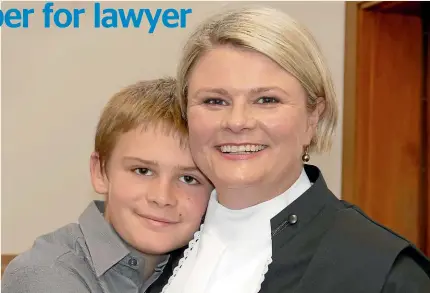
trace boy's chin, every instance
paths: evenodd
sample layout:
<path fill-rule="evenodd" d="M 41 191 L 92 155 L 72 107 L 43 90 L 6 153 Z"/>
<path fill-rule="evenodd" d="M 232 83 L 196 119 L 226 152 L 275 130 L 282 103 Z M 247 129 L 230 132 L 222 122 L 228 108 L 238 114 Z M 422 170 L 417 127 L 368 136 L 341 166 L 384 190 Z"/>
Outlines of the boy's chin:
<path fill-rule="evenodd" d="M 183 247 L 187 245 L 189 241 L 185 242 L 177 243 L 173 242 L 167 244 L 165 239 L 161 240 L 160 238 L 160 241 L 154 241 L 153 243 L 146 243 L 138 246 L 140 246 L 141 247 L 136 247 L 143 253 L 149 255 L 163 255 L 171 253 L 173 251 Z M 162 242 L 161 241 L 164 241 L 164 243 Z"/>

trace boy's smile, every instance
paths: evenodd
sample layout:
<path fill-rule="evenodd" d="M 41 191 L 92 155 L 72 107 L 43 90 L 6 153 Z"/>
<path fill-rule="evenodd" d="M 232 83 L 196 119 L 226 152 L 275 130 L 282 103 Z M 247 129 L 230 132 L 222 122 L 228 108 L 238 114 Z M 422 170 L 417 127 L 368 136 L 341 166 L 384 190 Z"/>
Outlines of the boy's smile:
<path fill-rule="evenodd" d="M 207 204 L 212 187 L 207 179 L 196 167 L 192 159 L 189 149 L 180 145 L 179 140 L 174 133 L 166 131 L 162 124 L 156 126 L 140 127 L 119 136 L 114 149 L 105 169 L 107 173 L 101 174 L 95 179 L 99 188 L 98 192 L 106 194 L 106 206 L 105 217 L 125 241 L 144 253 L 153 254 L 161 254 L 185 245 L 190 241 L 193 234 L 198 229 Z"/>

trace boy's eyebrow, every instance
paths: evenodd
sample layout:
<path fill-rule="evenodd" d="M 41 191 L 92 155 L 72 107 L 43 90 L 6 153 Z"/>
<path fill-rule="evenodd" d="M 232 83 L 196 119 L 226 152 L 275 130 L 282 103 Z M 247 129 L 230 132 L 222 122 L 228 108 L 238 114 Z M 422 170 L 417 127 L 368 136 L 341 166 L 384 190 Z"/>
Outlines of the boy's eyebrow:
<path fill-rule="evenodd" d="M 155 161 L 151 160 L 146 160 L 136 157 L 126 156 L 122 159 L 125 161 L 137 161 L 144 164 L 153 166 L 157 166 L 159 164 Z"/>
<path fill-rule="evenodd" d="M 200 172 L 200 170 L 195 166 L 184 166 L 178 165 L 174 168 L 184 171 L 189 172 Z"/>
<path fill-rule="evenodd" d="M 159 166 L 159 164 L 157 161 L 151 160 L 147 160 L 136 157 L 125 156 L 124 159 L 124 161 L 137 161 L 146 165 L 153 166 Z M 194 172 L 192 171 L 200 172 L 200 170 L 195 166 L 189 166 L 177 165 L 176 164 L 175 169 L 183 170 L 181 171 Z"/>

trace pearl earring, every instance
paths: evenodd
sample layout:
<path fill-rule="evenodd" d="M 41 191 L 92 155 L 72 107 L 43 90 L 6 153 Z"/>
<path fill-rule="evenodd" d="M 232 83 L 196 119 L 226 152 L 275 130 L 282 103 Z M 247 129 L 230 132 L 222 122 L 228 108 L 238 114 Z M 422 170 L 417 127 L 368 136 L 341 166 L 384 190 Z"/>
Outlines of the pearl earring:
<path fill-rule="evenodd" d="M 309 146 L 306 146 L 304 150 L 304 152 L 302 156 L 302 161 L 306 163 L 309 162 L 310 158 L 309 151 Z"/>

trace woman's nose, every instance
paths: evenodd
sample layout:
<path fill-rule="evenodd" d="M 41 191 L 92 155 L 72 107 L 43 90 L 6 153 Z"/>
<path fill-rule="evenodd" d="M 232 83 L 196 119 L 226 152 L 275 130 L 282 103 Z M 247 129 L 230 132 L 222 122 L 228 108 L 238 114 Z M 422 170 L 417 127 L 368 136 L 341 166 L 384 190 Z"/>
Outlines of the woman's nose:
<path fill-rule="evenodd" d="M 255 119 L 252 115 L 250 105 L 244 104 L 234 104 L 230 106 L 230 109 L 226 113 L 224 119 L 224 127 L 228 129 L 233 132 L 240 132 L 246 130 L 252 129 L 255 125 Z"/>

